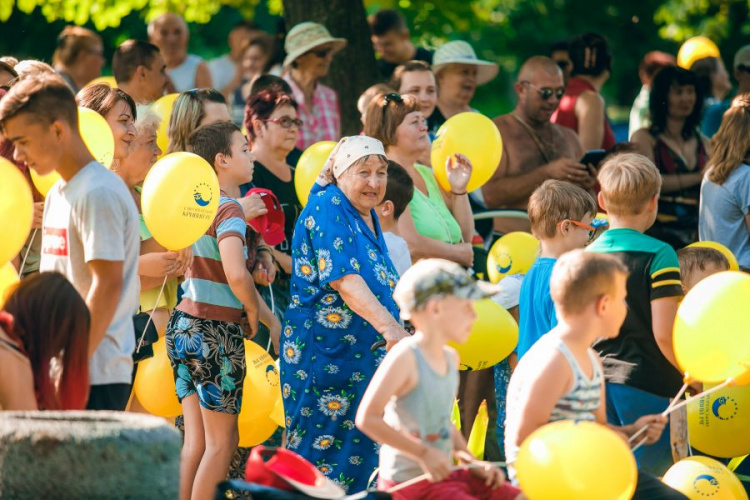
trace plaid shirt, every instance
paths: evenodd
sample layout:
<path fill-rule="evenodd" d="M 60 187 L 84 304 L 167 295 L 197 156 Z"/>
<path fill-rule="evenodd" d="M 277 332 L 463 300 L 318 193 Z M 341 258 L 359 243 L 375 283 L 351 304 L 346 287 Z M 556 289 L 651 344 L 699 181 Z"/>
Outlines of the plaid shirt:
<path fill-rule="evenodd" d="M 322 84 L 318 83 L 315 88 L 311 104 L 306 103 L 304 93 L 288 74 L 283 77 L 291 86 L 293 92 L 293 96 L 299 107 L 298 111 L 299 117 L 304 123 L 300 128 L 297 146 L 302 152 L 311 145 L 321 141 L 338 141 L 340 137 L 340 112 L 337 94 L 334 90 Z"/>

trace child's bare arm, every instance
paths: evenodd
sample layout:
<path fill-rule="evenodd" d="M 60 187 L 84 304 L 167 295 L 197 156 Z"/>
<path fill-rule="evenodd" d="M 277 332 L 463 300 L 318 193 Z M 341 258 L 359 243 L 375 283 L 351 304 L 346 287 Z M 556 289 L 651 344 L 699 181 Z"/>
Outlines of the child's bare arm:
<path fill-rule="evenodd" d="M 259 301 L 252 276 L 247 269 L 243 248 L 243 240 L 238 236 L 227 236 L 219 241 L 218 245 L 224 271 L 229 286 L 232 292 L 242 304 L 247 315 L 248 324 L 253 334 L 257 333 L 259 316 Z"/>
<path fill-rule="evenodd" d="M 673 349 L 672 340 L 673 327 L 678 306 L 678 297 L 666 297 L 657 299 L 651 301 L 652 323 L 652 328 L 656 342 L 660 350 L 667 360 L 674 366 L 679 369 L 675 357 Z"/>

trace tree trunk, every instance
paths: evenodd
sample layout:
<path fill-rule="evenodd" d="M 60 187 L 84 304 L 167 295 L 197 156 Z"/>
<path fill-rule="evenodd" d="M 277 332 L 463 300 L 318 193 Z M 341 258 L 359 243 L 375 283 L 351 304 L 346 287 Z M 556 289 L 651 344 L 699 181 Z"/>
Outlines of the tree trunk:
<path fill-rule="evenodd" d="M 345 49 L 335 55 L 328 76 L 322 81 L 338 92 L 341 110 L 342 135 L 355 135 L 360 133 L 362 126 L 356 104 L 361 93 L 370 86 L 379 81 L 380 76 L 370 38 L 370 33 L 362 0 L 333 0 L 321 1 L 299 0 L 282 0 L 288 30 L 300 22 L 311 21 L 323 24 L 333 36 L 347 39 L 348 43 Z"/>

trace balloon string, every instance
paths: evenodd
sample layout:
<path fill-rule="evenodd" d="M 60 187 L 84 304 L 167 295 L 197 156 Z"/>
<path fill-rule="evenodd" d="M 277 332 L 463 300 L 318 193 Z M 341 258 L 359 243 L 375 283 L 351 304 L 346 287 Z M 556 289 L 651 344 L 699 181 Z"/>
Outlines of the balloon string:
<path fill-rule="evenodd" d="M 152 309 L 146 324 L 142 333 L 139 340 L 138 345 L 136 349 L 136 353 L 139 353 L 140 349 L 142 346 L 146 331 L 148 330 L 148 328 L 152 321 L 153 312 L 155 311 L 158 305 L 163 293 L 168 278 L 165 274 L 164 280 L 157 298 L 153 308 Z"/>
<path fill-rule="evenodd" d="M 667 416 L 672 408 L 678 403 L 681 397 L 688 388 L 688 383 L 686 382 L 679 391 L 676 396 L 672 400 L 666 410 L 661 413 L 662 416 Z M 629 438 L 629 442 L 633 441 L 642 434 L 649 428 L 650 424 L 646 424 Z"/>
<path fill-rule="evenodd" d="M 23 273 L 27 259 L 35 238 L 39 228 L 35 228 L 29 240 L 28 246 L 26 251 L 20 268 L 18 273 L 20 277 Z"/>
<path fill-rule="evenodd" d="M 271 309 L 272 314 L 275 316 L 275 305 L 273 292 L 271 283 L 269 283 L 268 286 L 270 295 Z M 269 338 L 266 350 L 269 353 L 272 345 L 272 340 L 270 334 L 270 329 L 269 331 Z"/>
<path fill-rule="evenodd" d="M 678 395 L 669 406 L 661 415 L 665 417 L 671 413 L 685 406 L 695 400 L 720 390 L 733 383 L 733 378 L 729 378 L 720 384 L 710 389 L 704 391 L 692 397 L 687 398 L 679 403 L 675 403 L 684 391 L 686 389 L 687 383 L 684 384 Z M 629 441 L 634 440 L 639 435 L 643 433 L 648 428 L 650 424 L 647 424 L 631 437 Z M 647 438 L 643 438 L 637 445 L 633 447 L 631 451 L 634 452 L 644 444 Z"/>
<path fill-rule="evenodd" d="M 413 485 L 430 478 L 428 474 L 424 474 L 399 484 L 387 490 L 387 493 L 392 493 Z M 483 462 L 481 463 L 470 463 L 451 467 L 451 471 L 484 467 L 489 463 L 494 466 L 503 467 L 507 466 L 505 462 Z"/>

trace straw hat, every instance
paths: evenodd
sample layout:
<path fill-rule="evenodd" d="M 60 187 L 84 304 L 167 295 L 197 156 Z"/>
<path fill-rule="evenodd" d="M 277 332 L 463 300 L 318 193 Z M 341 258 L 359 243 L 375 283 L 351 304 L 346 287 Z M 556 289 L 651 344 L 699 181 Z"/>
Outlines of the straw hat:
<path fill-rule="evenodd" d="M 288 66 L 299 57 L 309 51 L 324 44 L 333 43 L 333 53 L 340 51 L 347 45 L 347 40 L 342 38 L 333 38 L 327 28 L 321 24 L 310 22 L 303 22 L 294 26 L 287 34 L 284 47 L 287 55 L 283 63 L 284 68 Z"/>
<path fill-rule="evenodd" d="M 435 74 L 439 73 L 440 70 L 449 64 L 467 64 L 477 66 L 477 85 L 482 85 L 492 80 L 498 73 L 499 69 L 497 64 L 489 61 L 478 59 L 473 49 L 467 42 L 461 41 L 452 41 L 441 46 L 434 54 L 432 67 Z"/>

